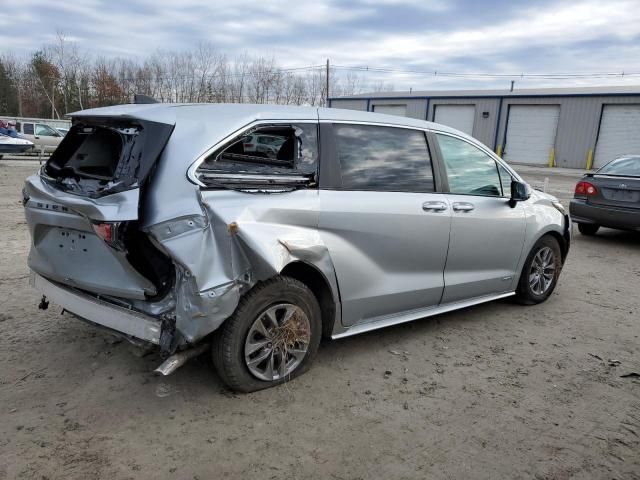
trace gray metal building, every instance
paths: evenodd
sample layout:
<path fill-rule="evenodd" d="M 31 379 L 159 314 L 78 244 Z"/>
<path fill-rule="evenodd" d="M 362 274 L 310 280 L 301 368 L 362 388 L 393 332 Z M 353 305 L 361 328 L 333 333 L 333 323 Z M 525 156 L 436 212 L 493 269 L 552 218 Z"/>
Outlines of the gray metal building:
<path fill-rule="evenodd" d="M 548 88 L 544 89 L 449 91 L 428 91 L 377 93 L 332 98 L 328 101 L 330 107 L 387 113 L 443 123 L 470 134 L 491 148 L 508 162 L 574 168 L 596 168 L 621 155 L 632 153 L 640 154 L 640 86 L 621 87 Z"/>

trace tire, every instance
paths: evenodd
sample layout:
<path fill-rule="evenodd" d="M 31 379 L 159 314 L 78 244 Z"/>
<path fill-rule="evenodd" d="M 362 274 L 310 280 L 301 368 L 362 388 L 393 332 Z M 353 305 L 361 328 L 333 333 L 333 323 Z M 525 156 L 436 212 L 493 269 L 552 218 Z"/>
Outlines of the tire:
<path fill-rule="evenodd" d="M 316 297 L 301 281 L 285 276 L 279 276 L 258 284 L 241 299 L 233 315 L 227 319 L 216 334 L 212 346 L 212 357 L 215 368 L 223 382 L 232 390 L 243 392 L 251 392 L 271 387 L 288 381 L 306 372 L 310 367 L 317 353 L 322 333 L 321 311 Z M 302 353 L 306 344 L 306 352 Z"/>
<path fill-rule="evenodd" d="M 516 299 L 520 304 L 531 305 L 541 303 L 547 299 L 555 289 L 562 265 L 561 260 L 561 250 L 558 241 L 550 235 L 546 235 L 538 240 L 530 252 L 524 264 L 519 283 L 516 292 Z M 545 273 L 541 278 L 539 273 L 544 271 Z"/>
<path fill-rule="evenodd" d="M 600 227 L 599 225 L 594 224 L 578 223 L 578 229 L 582 235 L 584 235 L 591 236 L 596 234 Z"/>

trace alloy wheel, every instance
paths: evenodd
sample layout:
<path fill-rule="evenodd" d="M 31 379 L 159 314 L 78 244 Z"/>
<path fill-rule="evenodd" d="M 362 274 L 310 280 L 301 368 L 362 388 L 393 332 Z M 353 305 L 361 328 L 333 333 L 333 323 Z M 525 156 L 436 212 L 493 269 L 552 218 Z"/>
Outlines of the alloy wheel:
<path fill-rule="evenodd" d="M 536 253 L 532 262 L 529 274 L 529 285 L 533 293 L 537 295 L 543 295 L 550 288 L 553 283 L 556 268 L 555 255 L 553 251 L 550 247 L 545 246 Z"/>
<path fill-rule="evenodd" d="M 303 310 L 298 306 L 287 303 L 281 303 L 270 307 L 257 316 L 250 328 L 246 337 L 244 350 L 245 364 L 252 375 L 262 380 L 273 381 L 281 379 L 292 373 L 302 362 L 307 354 L 310 338 L 310 324 L 309 319 Z"/>

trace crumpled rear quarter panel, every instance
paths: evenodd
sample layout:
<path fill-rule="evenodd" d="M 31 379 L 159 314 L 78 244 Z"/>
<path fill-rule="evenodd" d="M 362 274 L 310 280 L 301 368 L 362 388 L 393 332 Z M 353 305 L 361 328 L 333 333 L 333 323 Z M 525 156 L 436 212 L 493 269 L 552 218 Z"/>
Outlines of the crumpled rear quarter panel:
<path fill-rule="evenodd" d="M 328 251 L 318 235 L 319 199 L 317 190 L 301 190 L 283 193 L 247 193 L 225 190 L 211 190 L 199 193 L 201 214 L 183 217 L 149 227 L 150 234 L 174 260 L 179 265 L 176 290 L 176 327 L 187 340 L 192 342 L 214 330 L 233 313 L 241 295 L 258 282 L 278 274 L 290 263 L 300 261 L 317 268 L 330 283 L 333 292 L 337 292 L 335 275 Z"/>

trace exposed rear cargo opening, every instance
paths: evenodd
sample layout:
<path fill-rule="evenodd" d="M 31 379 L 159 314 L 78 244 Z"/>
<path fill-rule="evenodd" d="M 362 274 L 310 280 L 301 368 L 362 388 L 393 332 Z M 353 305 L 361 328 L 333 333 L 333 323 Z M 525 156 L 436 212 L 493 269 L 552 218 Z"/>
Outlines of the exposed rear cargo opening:
<path fill-rule="evenodd" d="M 57 188 L 76 194 L 92 197 L 97 197 L 142 186 L 153 167 L 173 130 L 173 125 L 137 120 L 109 119 L 84 119 L 75 123 L 46 164 L 42 171 L 43 179 Z"/>
<path fill-rule="evenodd" d="M 154 168 L 173 130 L 173 125 L 134 119 L 96 118 L 76 120 L 69 132 L 41 171 L 39 176 L 29 178 L 25 185 L 25 199 L 26 215 L 33 241 L 28 265 L 43 277 L 93 294 L 137 301 L 153 301 L 164 297 L 173 286 L 175 273 L 171 259 L 157 249 L 139 226 L 144 219 L 143 198 Z"/>

